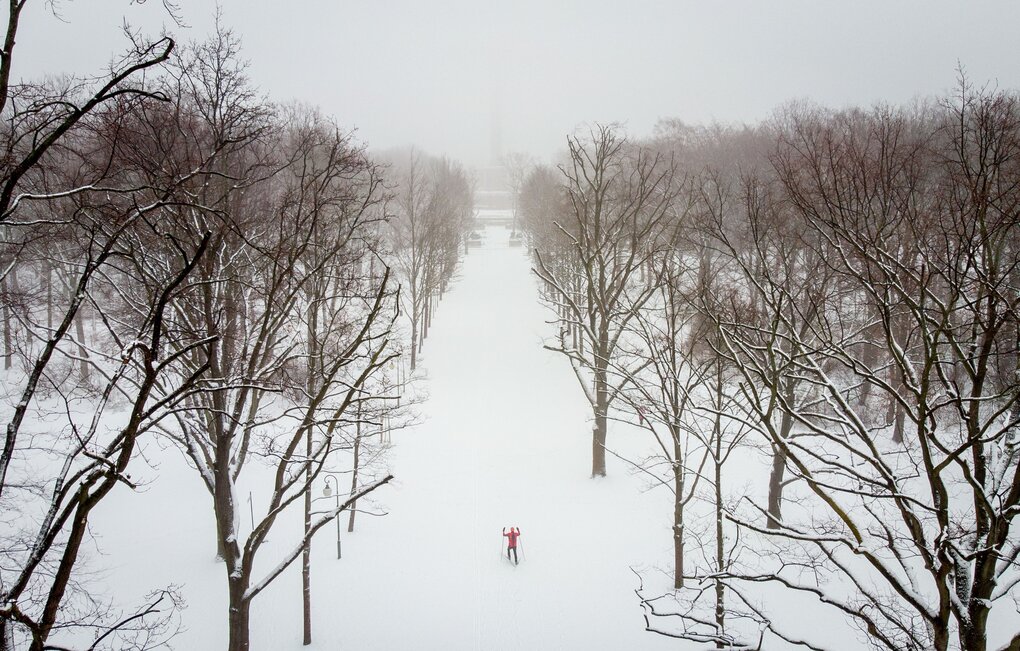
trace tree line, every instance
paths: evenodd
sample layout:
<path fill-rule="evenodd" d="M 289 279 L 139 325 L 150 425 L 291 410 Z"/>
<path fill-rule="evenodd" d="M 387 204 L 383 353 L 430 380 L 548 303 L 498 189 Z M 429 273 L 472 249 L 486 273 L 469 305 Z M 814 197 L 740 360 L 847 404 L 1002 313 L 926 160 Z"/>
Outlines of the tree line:
<path fill-rule="evenodd" d="M 1020 427 L 1020 267 L 1020 99 L 1014 92 L 974 87 L 962 76 L 956 93 L 911 105 L 832 110 L 807 104 L 788 104 L 759 125 L 698 127 L 674 120 L 661 122 L 653 138 L 631 141 L 615 125 L 598 125 L 570 139 L 560 168 L 536 167 L 522 183 L 520 206 L 542 292 L 558 331 L 545 345 L 567 357 L 592 408 L 592 477 L 606 475 L 607 425 L 615 419 L 646 430 L 657 451 L 651 459 L 626 459 L 631 467 L 672 492 L 673 585 L 656 592 L 640 574 L 637 593 L 649 631 L 717 648 L 758 649 L 768 634 L 807 649 L 839 649 L 839 639 L 815 639 L 783 611 L 789 599 L 848 623 L 872 648 L 986 651 L 990 632 L 1013 630 L 1002 648 L 1020 648 L 1020 634 L 1008 621 L 1017 595 L 1019 536 L 1013 521 L 1020 509 L 1020 467 L 1016 449 Z"/>
<path fill-rule="evenodd" d="M 131 46 L 101 80 L 12 81 L 15 41 L 25 0 L 12 3 L 0 72 L 0 307 L 3 324 L 5 434 L 0 469 L 0 649 L 90 648 L 150 649 L 172 637 L 180 594 L 167 585 L 134 611 L 121 610 L 90 595 L 87 563 L 90 519 L 111 492 L 139 488 L 131 471 L 145 442 L 160 438 L 177 446 L 208 493 L 216 532 L 211 544 L 226 571 L 228 649 L 249 649 L 251 602 L 299 557 L 303 560 L 306 644 L 310 642 L 310 545 L 314 533 L 347 510 L 352 531 L 356 503 L 393 478 L 382 459 L 381 429 L 413 418 L 401 400 L 409 375 L 402 370 L 409 350 L 412 368 L 439 299 L 453 276 L 472 213 L 470 180 L 459 164 L 418 153 L 408 165 L 371 155 L 353 134 L 311 106 L 271 104 L 248 79 L 238 38 L 219 22 L 210 39 L 182 46 L 167 37 L 151 41 L 131 34 Z M 345 477 L 350 489 L 326 510 L 311 503 L 328 476 Z M 240 487 L 256 487 L 262 507 L 245 519 Z M 303 530 L 281 533 L 282 514 L 303 509 Z M 270 532 L 291 542 L 280 556 L 262 546 Z"/>

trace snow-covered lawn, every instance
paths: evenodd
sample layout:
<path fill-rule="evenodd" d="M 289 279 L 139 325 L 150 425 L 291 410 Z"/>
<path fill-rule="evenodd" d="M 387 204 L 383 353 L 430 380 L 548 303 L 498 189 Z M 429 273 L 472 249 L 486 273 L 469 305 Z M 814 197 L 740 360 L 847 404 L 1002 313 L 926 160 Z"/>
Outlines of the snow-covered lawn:
<path fill-rule="evenodd" d="M 389 463 L 397 482 L 376 492 L 374 509 L 387 511 L 385 517 L 358 516 L 356 533 L 343 535 L 343 559 L 336 560 L 335 527 L 325 527 L 313 541 L 312 588 L 314 649 L 387 650 L 412 649 L 675 649 L 675 642 L 644 632 L 631 565 L 649 568 L 670 558 L 670 496 L 663 491 L 643 492 L 644 483 L 616 459 L 609 459 L 609 478 L 590 480 L 590 413 L 567 363 L 541 346 L 547 314 L 539 303 L 524 248 L 508 248 L 505 229 L 489 228 L 485 247 L 470 250 L 456 283 L 441 304 L 423 353 L 429 399 L 421 408 L 423 424 L 394 434 Z M 147 591 L 172 583 L 180 585 L 188 606 L 182 617 L 185 629 L 174 641 L 178 649 L 222 649 L 226 643 L 226 591 L 222 565 L 213 561 L 214 537 L 209 497 L 177 453 L 148 446 L 147 456 L 158 463 L 158 475 L 143 495 L 121 492 L 96 521 L 106 574 L 104 582 L 121 602 L 132 603 Z M 254 650 L 301 648 L 300 566 L 296 564 L 254 602 L 252 630 Z M 501 527 L 520 526 L 524 557 L 518 568 L 504 560 Z M 647 442 L 619 427 L 609 433 L 612 448 L 637 454 Z M 270 547 L 287 531 L 300 523 L 281 522 L 270 536 Z"/>

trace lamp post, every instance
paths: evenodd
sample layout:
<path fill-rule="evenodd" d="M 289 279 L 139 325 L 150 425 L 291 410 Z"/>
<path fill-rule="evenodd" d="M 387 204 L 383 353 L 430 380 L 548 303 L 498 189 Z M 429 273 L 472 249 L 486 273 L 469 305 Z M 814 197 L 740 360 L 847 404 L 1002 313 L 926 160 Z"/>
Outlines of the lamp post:
<path fill-rule="evenodd" d="M 338 510 L 340 505 L 338 485 L 336 477 L 332 475 L 325 475 L 325 486 L 322 494 L 327 498 L 335 493 L 336 499 L 336 506 Z M 337 529 L 337 558 L 341 560 L 341 526 L 338 512 L 335 518 Z M 330 487 L 329 479 L 333 479 L 335 487 Z"/>

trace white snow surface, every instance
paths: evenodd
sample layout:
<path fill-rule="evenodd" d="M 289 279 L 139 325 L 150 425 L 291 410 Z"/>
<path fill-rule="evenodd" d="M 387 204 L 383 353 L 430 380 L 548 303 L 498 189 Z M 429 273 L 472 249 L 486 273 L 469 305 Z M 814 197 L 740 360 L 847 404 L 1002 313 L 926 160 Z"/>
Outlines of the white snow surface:
<path fill-rule="evenodd" d="M 396 481 L 376 491 L 372 508 L 388 512 L 383 518 L 359 514 L 355 533 L 348 534 L 343 514 L 343 559 L 336 560 L 336 527 L 327 524 L 314 538 L 312 566 L 313 645 L 301 647 L 300 560 L 255 599 L 252 614 L 253 650 L 298 649 L 349 650 L 676 649 L 677 641 L 645 632 L 630 565 L 641 567 L 653 578 L 671 559 L 671 496 L 661 489 L 652 491 L 619 460 L 609 457 L 609 478 L 590 480 L 591 413 L 567 361 L 540 346 L 549 313 L 540 305 L 525 248 L 509 248 L 503 228 L 489 228 L 486 245 L 467 254 L 459 277 L 441 302 L 423 353 L 428 399 L 421 407 L 424 423 L 394 435 L 388 462 Z M 196 473 L 174 452 L 149 445 L 145 456 L 158 467 L 156 476 L 141 494 L 121 490 L 95 521 L 105 582 L 118 602 L 137 604 L 148 591 L 176 583 L 188 605 L 182 614 L 183 632 L 172 641 L 177 649 L 221 649 L 226 647 L 226 579 L 223 565 L 215 560 L 211 503 Z M 300 532 L 300 520 L 293 518 L 277 523 L 258 566 L 269 568 Z M 609 446 L 637 458 L 649 444 L 637 430 L 611 427 Z M 516 568 L 505 559 L 501 527 L 520 526 L 523 559 Z M 249 525 L 247 488 L 237 492 L 244 528 Z M 259 490 L 253 486 L 256 514 L 259 507 Z"/>

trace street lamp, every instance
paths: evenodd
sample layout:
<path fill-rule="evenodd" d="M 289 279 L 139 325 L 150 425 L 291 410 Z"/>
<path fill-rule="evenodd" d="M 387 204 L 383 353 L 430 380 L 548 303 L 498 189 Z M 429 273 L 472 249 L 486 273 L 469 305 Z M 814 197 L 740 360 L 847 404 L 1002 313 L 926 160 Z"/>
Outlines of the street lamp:
<path fill-rule="evenodd" d="M 337 529 L 337 558 L 341 560 L 341 535 L 340 530 L 341 528 L 339 515 L 340 499 L 339 501 L 340 495 L 336 477 L 332 475 L 325 475 L 325 486 L 322 494 L 327 498 L 334 494 L 335 489 L 336 505 L 338 512 L 335 518 Z M 333 479 L 336 486 L 336 489 L 332 488 L 329 483 L 329 479 Z"/>

